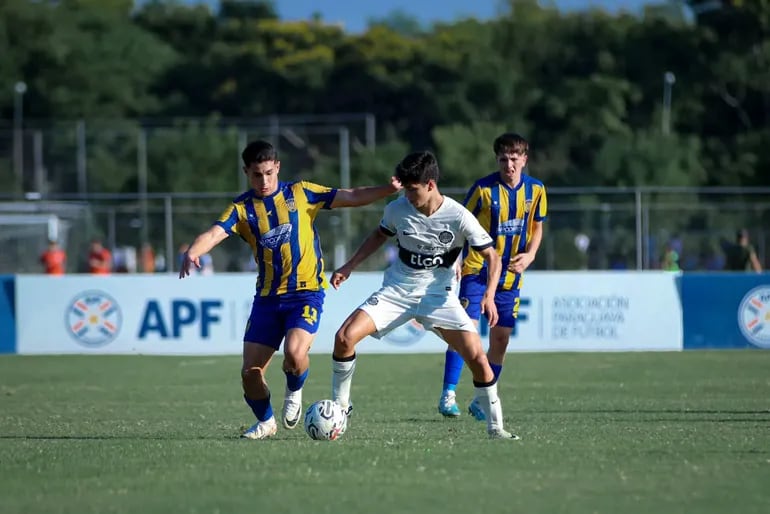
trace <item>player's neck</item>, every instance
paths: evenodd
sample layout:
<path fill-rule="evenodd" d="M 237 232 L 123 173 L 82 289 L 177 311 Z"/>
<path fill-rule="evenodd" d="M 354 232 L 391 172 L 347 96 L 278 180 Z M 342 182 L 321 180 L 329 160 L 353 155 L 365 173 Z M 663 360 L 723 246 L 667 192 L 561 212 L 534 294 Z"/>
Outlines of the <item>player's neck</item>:
<path fill-rule="evenodd" d="M 522 176 L 523 172 L 522 171 L 518 171 L 509 176 L 506 174 L 498 173 L 501 181 L 510 188 L 514 189 L 520 184 L 522 180 Z"/>
<path fill-rule="evenodd" d="M 429 200 L 424 206 L 417 210 L 427 217 L 429 217 L 433 214 L 440 208 L 444 201 L 444 196 L 438 192 L 434 197 Z"/>

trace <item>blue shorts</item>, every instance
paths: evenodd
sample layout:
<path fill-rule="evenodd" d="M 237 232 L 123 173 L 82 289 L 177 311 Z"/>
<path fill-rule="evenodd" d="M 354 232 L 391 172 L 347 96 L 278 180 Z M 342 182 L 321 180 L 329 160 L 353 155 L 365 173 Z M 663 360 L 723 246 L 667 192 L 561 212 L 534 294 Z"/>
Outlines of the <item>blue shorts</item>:
<path fill-rule="evenodd" d="M 316 334 L 320 322 L 324 298 L 324 291 L 308 291 L 272 296 L 255 296 L 251 311 L 244 335 L 244 342 L 258 343 L 269 346 L 277 350 L 288 331 L 294 328 L 301 328 L 312 334 Z"/>
<path fill-rule="evenodd" d="M 470 318 L 477 321 L 480 319 L 481 311 L 481 301 L 486 288 L 486 276 L 478 275 L 467 275 L 461 278 L 459 297 L 462 304 Z M 499 319 L 497 325 L 502 327 L 513 328 L 515 324 L 518 313 L 520 301 L 520 290 L 511 290 L 507 291 L 497 290 L 494 299 L 497 308 Z"/>

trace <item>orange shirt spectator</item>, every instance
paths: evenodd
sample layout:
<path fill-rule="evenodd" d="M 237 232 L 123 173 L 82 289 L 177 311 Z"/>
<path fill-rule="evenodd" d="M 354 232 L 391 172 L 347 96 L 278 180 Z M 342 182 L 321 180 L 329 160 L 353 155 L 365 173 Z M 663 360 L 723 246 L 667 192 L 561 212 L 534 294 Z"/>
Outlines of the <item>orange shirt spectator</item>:
<path fill-rule="evenodd" d="M 148 242 L 142 245 L 141 251 L 141 255 L 142 271 L 146 273 L 155 273 L 155 253 L 152 247 Z"/>
<path fill-rule="evenodd" d="M 44 268 L 46 274 L 53 275 L 62 275 L 65 273 L 66 259 L 66 252 L 60 247 L 56 241 L 49 241 L 49 247 L 40 255 L 40 261 Z"/>
<path fill-rule="evenodd" d="M 90 246 L 88 258 L 89 268 L 90 273 L 104 275 L 111 273 L 112 263 L 112 255 L 110 251 L 102 245 L 101 240 L 93 240 Z"/>

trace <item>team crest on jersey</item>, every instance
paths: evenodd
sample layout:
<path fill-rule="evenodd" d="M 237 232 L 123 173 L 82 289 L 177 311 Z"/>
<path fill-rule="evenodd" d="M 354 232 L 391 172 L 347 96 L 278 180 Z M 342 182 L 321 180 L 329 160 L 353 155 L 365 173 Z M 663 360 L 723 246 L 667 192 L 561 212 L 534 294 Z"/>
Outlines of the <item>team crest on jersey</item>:
<path fill-rule="evenodd" d="M 285 203 L 287 208 L 289 212 L 296 212 L 296 207 L 295 203 L 294 198 L 288 198 L 290 199 L 286 199 Z"/>
<path fill-rule="evenodd" d="M 469 305 L 470 301 L 469 299 L 465 297 L 460 297 L 462 298 L 459 298 L 461 304 L 463 308 L 463 309 L 467 309 Z"/>
<path fill-rule="evenodd" d="M 438 235 L 438 239 L 441 243 L 445 244 L 449 244 L 453 241 L 455 236 L 454 235 L 451 231 L 448 231 L 444 230 L 446 231 L 441 231 Z"/>
<path fill-rule="evenodd" d="M 91 348 L 101 347 L 113 341 L 120 331 L 122 323 L 122 314 L 119 306 L 113 298 L 103 292 L 94 290 L 83 292 L 74 298 L 70 303 L 65 316 L 65 322 L 67 330 L 78 343 Z"/>
<path fill-rule="evenodd" d="M 524 204 L 524 211 L 525 213 L 529 213 L 531 209 L 532 205 L 532 200 L 526 200 Z"/>
<path fill-rule="evenodd" d="M 262 245 L 272 250 L 279 248 L 283 244 L 289 241 L 292 233 L 292 225 L 289 223 L 285 223 L 270 230 L 261 237 L 260 242 Z"/>
<path fill-rule="evenodd" d="M 743 335 L 753 344 L 762 348 L 770 348 L 770 287 L 766 286 L 761 286 L 751 290 L 745 295 L 740 304 L 738 311 L 738 324 Z"/>
<path fill-rule="evenodd" d="M 379 301 L 378 297 L 374 295 L 371 295 L 366 301 L 367 304 L 373 306 L 374 306 L 378 305 Z"/>

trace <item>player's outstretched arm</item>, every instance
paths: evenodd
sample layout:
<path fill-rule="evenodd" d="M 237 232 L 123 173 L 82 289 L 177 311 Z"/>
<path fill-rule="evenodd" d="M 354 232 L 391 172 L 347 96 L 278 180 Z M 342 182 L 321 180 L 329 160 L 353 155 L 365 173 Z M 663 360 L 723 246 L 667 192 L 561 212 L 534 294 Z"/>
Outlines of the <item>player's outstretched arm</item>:
<path fill-rule="evenodd" d="M 402 187 L 400 183 L 395 177 L 391 177 L 390 184 L 383 186 L 368 186 L 349 189 L 338 189 L 334 199 L 331 204 L 331 208 L 360 206 L 369 204 L 386 197 L 399 191 Z"/>
<path fill-rule="evenodd" d="M 498 319 L 498 315 L 495 301 L 495 295 L 502 270 L 501 258 L 494 247 L 490 246 L 479 252 L 486 262 L 488 270 L 487 286 L 481 302 L 481 312 L 487 316 L 490 328 L 496 326 Z"/>
<path fill-rule="evenodd" d="M 179 279 L 189 276 L 192 266 L 199 268 L 201 267 L 200 260 L 200 256 L 207 253 L 222 241 L 228 237 L 228 233 L 219 225 L 214 225 L 203 233 L 199 234 L 185 253 L 182 259 L 179 275 Z"/>
<path fill-rule="evenodd" d="M 337 290 L 341 284 L 348 279 L 353 270 L 356 268 L 384 244 L 388 237 L 385 233 L 383 233 L 378 226 L 359 247 L 351 258 L 342 266 L 334 272 L 330 281 L 332 286 Z"/>

